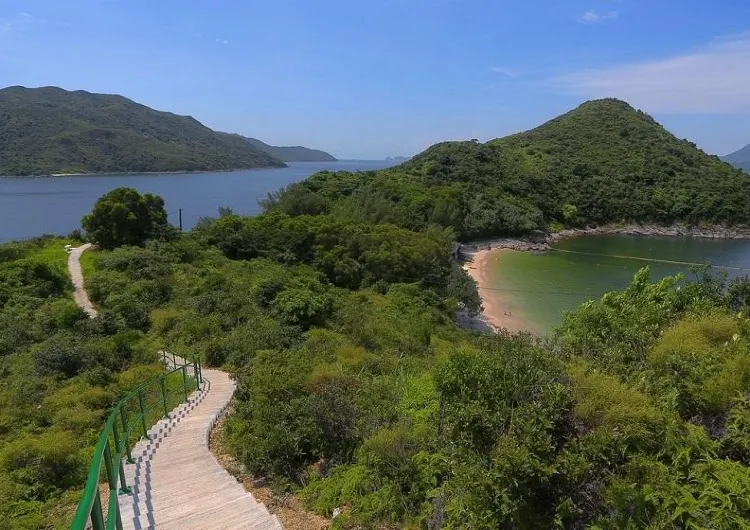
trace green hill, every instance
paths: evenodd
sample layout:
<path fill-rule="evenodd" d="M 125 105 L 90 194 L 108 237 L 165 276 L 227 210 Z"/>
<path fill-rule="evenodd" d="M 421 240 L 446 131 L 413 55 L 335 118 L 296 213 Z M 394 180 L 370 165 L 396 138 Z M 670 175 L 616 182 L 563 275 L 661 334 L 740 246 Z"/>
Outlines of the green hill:
<path fill-rule="evenodd" d="M 738 168 L 750 173 L 750 144 L 743 148 L 729 155 L 720 158 L 724 161 Z"/>
<path fill-rule="evenodd" d="M 307 148 L 300 146 L 275 146 L 269 145 L 255 138 L 245 138 L 249 143 L 259 149 L 268 153 L 284 162 L 329 162 L 338 161 L 335 157 L 325 151 Z"/>
<path fill-rule="evenodd" d="M 746 225 L 750 219 L 750 181 L 744 173 L 697 148 L 693 143 L 675 137 L 647 115 L 618 100 L 606 99 L 587 103 L 532 130 L 482 144 L 476 141 L 438 143 L 399 167 L 368 174 L 321 173 L 266 204 L 292 214 L 327 211 L 371 221 L 388 221 L 412 228 L 435 224 L 454 227 L 463 239 L 525 233 L 535 229 L 621 222 Z"/>
<path fill-rule="evenodd" d="M 193 118 L 155 110 L 118 95 L 93 94 L 83 91 L 70 92 L 56 87 L 32 88 L 11 87 L 0 90 L 0 175 L 22 175 L 39 174 L 221 170 L 261 167 L 283 167 L 283 162 L 237 137 L 212 131 Z"/>

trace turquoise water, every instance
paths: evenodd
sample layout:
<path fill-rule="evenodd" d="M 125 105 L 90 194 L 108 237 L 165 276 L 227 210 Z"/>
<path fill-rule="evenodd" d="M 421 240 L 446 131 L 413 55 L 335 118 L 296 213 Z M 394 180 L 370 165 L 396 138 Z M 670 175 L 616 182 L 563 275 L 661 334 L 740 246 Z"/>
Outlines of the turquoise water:
<path fill-rule="evenodd" d="M 554 251 L 546 253 L 503 252 L 489 274 L 492 286 L 504 300 L 522 316 L 532 330 L 544 333 L 560 323 L 564 312 L 569 311 L 589 299 L 598 299 L 606 292 L 626 287 L 640 268 L 650 266 L 654 280 L 681 272 L 688 277 L 694 276 L 689 265 L 669 262 L 682 262 L 731 267 L 727 269 L 717 267 L 716 272 L 725 271 L 729 277 L 750 275 L 750 241 L 732 241 L 685 238 L 623 236 L 585 236 L 557 243 Z"/>
<path fill-rule="evenodd" d="M 314 162 L 292 163 L 286 168 L 259 169 L 228 172 L 173 174 L 142 174 L 53 177 L 0 177 L 0 242 L 28 238 L 44 234 L 66 234 L 80 226 L 81 217 L 90 211 L 98 198 L 105 193 L 117 187 L 128 186 L 143 192 L 155 193 L 165 199 L 171 224 L 178 224 L 178 211 L 182 208 L 183 228 L 190 229 L 202 216 L 216 216 L 218 207 L 225 206 L 240 214 L 255 214 L 259 212 L 258 201 L 274 191 L 291 183 L 298 182 L 319 171 L 325 170 L 368 171 L 396 165 L 396 161 L 368 161 L 342 160 L 335 162 Z"/>

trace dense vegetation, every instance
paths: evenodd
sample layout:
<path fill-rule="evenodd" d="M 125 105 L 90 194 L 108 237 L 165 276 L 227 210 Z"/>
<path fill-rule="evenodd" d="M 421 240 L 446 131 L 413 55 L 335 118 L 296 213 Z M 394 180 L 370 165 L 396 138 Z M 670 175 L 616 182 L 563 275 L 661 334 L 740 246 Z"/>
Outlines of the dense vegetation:
<path fill-rule="evenodd" d="M 651 281 L 647 268 L 638 273 L 631 286 L 580 306 L 547 340 L 525 335 L 485 335 L 461 329 L 453 322 L 456 308 L 479 309 L 475 283 L 448 256 L 457 232 L 464 237 L 526 231 L 552 223 L 572 225 L 618 219 L 739 223 L 747 221 L 747 197 L 741 173 L 671 137 L 647 117 L 616 101 L 594 102 L 533 132 L 482 145 L 471 142 L 437 146 L 398 169 L 369 174 L 323 173 L 268 198 L 264 215 L 240 218 L 224 208 L 217 219 L 204 219 L 188 234 L 156 229 L 128 242 L 140 244 L 95 252 L 85 263 L 87 287 L 101 315 L 90 321 L 70 301 L 60 239 L 0 246 L 0 529 L 62 528 L 83 482 L 86 459 L 107 407 L 126 389 L 155 372 L 154 352 L 164 346 L 233 371 L 240 385 L 225 431 L 225 444 L 253 474 L 269 478 L 274 488 L 296 492 L 314 510 L 330 516 L 339 507 L 335 528 L 514 529 L 559 528 L 741 528 L 750 526 L 750 279 L 725 283 L 704 273 L 691 283 L 679 277 Z M 695 198 L 674 218 L 655 210 L 655 189 L 670 183 L 676 197 Z M 648 137 L 660 163 L 647 173 L 626 173 L 644 147 L 632 135 Z M 558 177 L 545 179 L 541 165 L 556 153 L 568 153 Z M 587 203 L 576 188 L 605 182 L 614 198 L 589 188 L 599 202 Z M 141 200 L 123 191 L 115 200 L 138 212 Z M 631 157 L 619 162 L 601 153 Z"/>
<path fill-rule="evenodd" d="M 323 162 L 336 161 L 337 159 L 328 153 L 323 151 L 299 146 L 272 146 L 253 138 L 246 138 L 247 141 L 259 149 L 268 153 L 284 162 Z"/>
<path fill-rule="evenodd" d="M 417 230 L 432 223 L 453 228 L 464 239 L 528 233 L 536 229 L 552 229 L 619 222 L 747 225 L 750 221 L 750 181 L 744 173 L 697 149 L 693 143 L 675 138 L 649 116 L 616 99 L 590 102 L 533 130 L 482 144 L 475 141 L 439 143 L 399 167 L 371 173 L 322 173 L 269 198 L 265 207 L 292 215 L 326 213 L 363 222 L 387 222 Z"/>
<path fill-rule="evenodd" d="M 298 491 L 312 509 L 328 515 L 343 506 L 336 527 L 419 528 L 735 528 L 750 522 L 750 323 L 747 318 L 750 289 L 742 280 L 725 289 L 709 276 L 694 284 L 671 278 L 652 283 L 644 269 L 625 292 L 611 293 L 569 315 L 556 335 L 545 343 L 528 336 L 486 336 L 457 328 L 452 317 L 459 302 L 476 311 L 478 302 L 474 285 L 449 258 L 451 231 L 437 227 L 415 232 L 389 224 L 362 224 L 325 215 L 292 217 L 277 213 L 247 219 L 224 211 L 220 219 L 205 219 L 193 232 L 96 253 L 85 264 L 88 289 L 102 316 L 90 321 L 70 301 L 60 240 L 4 245 L 2 249 L 0 391 L 0 528 L 51 528 L 64 526 L 84 478 L 86 459 L 107 407 L 130 386 L 154 373 L 153 352 L 164 345 L 234 371 L 241 386 L 226 429 L 228 447 L 257 475 L 269 477 L 276 488 Z"/>
<path fill-rule="evenodd" d="M 91 451 L 109 407 L 124 393 L 160 370 L 156 362 L 155 347 L 142 332 L 129 327 L 121 317 L 106 310 L 100 319 L 92 321 L 73 302 L 65 266 L 67 258 L 63 246 L 74 241 L 55 239 L 41 239 L 22 243 L 0 245 L 0 530 L 66 528 L 70 521 L 86 475 Z"/>
<path fill-rule="evenodd" d="M 284 162 L 251 145 L 239 136 L 215 132 L 192 118 L 154 110 L 117 95 L 94 94 L 83 91 L 70 92 L 56 87 L 35 88 L 10 87 L 0 90 L 0 175 L 31 175 L 40 174 L 220 170 L 260 167 L 282 167 Z"/>
<path fill-rule="evenodd" d="M 738 168 L 750 173 L 750 144 L 743 148 L 729 155 L 722 157 L 722 160 Z"/>
<path fill-rule="evenodd" d="M 441 230 L 414 232 L 392 226 L 348 224 L 328 216 L 276 216 L 248 218 L 229 215 L 204 223 L 187 237 L 99 254 L 89 285 L 94 299 L 118 320 L 179 351 L 204 354 L 207 363 L 226 366 L 237 374 L 241 387 L 227 429 L 229 446 L 253 473 L 271 478 L 276 488 L 297 490 L 313 509 L 327 514 L 344 506 L 337 527 L 420 528 L 736 528 L 750 521 L 750 430 L 750 321 L 739 312 L 750 300 L 747 283 L 737 282 L 729 290 L 707 277 L 694 284 L 671 278 L 652 283 L 644 269 L 625 292 L 609 294 L 574 311 L 549 343 L 526 336 L 484 336 L 457 329 L 451 318 L 459 298 L 471 303 L 471 287 L 445 258 L 449 239 Z"/>

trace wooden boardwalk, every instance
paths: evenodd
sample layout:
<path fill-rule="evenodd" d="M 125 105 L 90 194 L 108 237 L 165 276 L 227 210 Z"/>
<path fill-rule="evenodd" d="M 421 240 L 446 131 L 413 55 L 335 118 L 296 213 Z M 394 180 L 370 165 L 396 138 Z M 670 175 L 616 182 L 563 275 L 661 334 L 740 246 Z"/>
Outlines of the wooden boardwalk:
<path fill-rule="evenodd" d="M 244 530 L 282 530 L 278 519 L 252 497 L 218 462 L 209 450 L 208 440 L 211 429 L 225 409 L 234 391 L 235 384 L 225 372 L 206 369 L 203 373 L 205 381 L 204 389 L 194 393 L 187 402 L 170 413 L 171 419 L 162 420 L 150 430 L 151 440 L 144 440 L 135 446 L 132 454 L 137 463 L 125 467 L 128 484 L 132 486 L 132 493 L 119 498 L 125 530 L 155 529 L 162 530 L 207 530 L 211 529 Z"/>
<path fill-rule="evenodd" d="M 202 371 L 204 382 L 203 387 L 192 394 L 188 401 L 170 412 L 169 417 L 161 420 L 149 430 L 149 439 L 143 439 L 134 446 L 131 451 L 135 464 L 124 464 L 127 483 L 131 488 L 131 494 L 121 494 L 118 498 L 122 516 L 123 530 L 283 530 L 279 521 L 221 466 L 209 449 L 209 437 L 211 430 L 228 406 L 236 386 L 227 373 L 217 370 L 206 369 Z M 75 300 L 93 319 L 97 315 L 84 289 L 79 257 L 91 245 L 85 245 L 71 251 L 68 264 L 75 290 Z"/>

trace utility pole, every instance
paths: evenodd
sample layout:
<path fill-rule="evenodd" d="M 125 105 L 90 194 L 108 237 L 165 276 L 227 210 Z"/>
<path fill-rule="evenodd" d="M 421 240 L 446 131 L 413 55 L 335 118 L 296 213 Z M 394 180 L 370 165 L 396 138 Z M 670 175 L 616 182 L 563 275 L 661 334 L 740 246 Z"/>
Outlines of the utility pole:
<path fill-rule="evenodd" d="M 179 208 L 179 228 L 181 232 L 183 231 L 182 214 L 182 208 Z"/>

